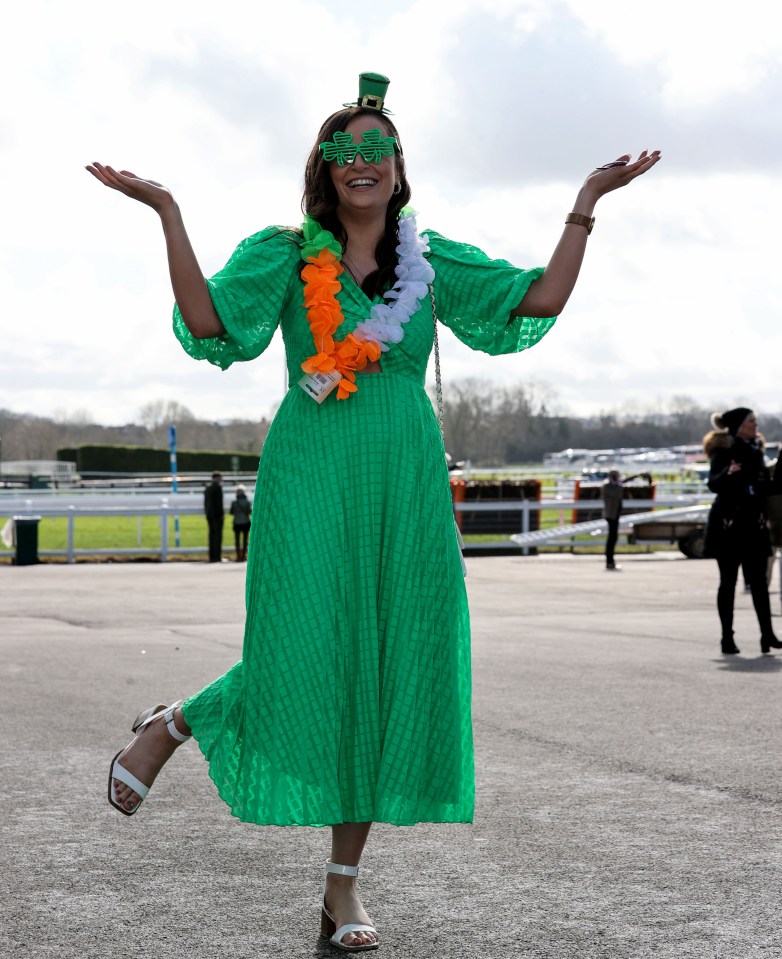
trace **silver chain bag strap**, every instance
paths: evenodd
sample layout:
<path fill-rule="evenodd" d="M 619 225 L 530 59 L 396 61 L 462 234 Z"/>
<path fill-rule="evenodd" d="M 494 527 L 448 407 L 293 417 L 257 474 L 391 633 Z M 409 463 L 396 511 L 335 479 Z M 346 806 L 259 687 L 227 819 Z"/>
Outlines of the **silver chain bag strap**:
<path fill-rule="evenodd" d="M 432 310 L 434 338 L 435 375 L 436 397 L 436 411 L 438 423 L 445 450 L 445 442 L 442 387 L 438 332 L 438 321 L 433 287 L 430 283 L 429 291 Z M 454 515 L 455 526 L 460 553 L 462 572 L 466 576 L 467 570 L 463 555 L 464 543 L 461 531 Z"/>

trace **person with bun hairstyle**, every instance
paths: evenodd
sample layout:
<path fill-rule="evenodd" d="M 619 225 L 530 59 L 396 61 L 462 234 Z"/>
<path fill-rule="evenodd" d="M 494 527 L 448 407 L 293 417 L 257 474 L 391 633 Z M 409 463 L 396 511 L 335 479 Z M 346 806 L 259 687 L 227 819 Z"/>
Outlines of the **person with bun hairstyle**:
<path fill-rule="evenodd" d="M 248 541 L 252 514 L 252 505 L 246 493 L 246 487 L 240 483 L 235 489 L 235 497 L 230 506 L 230 513 L 233 518 L 233 528 L 235 541 L 236 561 L 241 562 L 246 561 Z"/>
<path fill-rule="evenodd" d="M 735 592 L 739 569 L 743 568 L 750 590 L 761 633 L 760 642 L 762 654 L 782 647 L 773 630 L 767 581 L 768 560 L 772 554 L 766 497 L 777 490 L 780 480 L 771 478 L 765 461 L 757 416 L 750 408 L 738 407 L 710 417 L 713 428 L 703 439 L 704 450 L 710 461 L 708 488 L 716 494 L 707 522 L 704 554 L 717 560 L 720 576 L 717 605 L 721 626 L 721 649 L 723 654 L 734 655 L 740 652 L 734 640 L 733 624 Z"/>
<path fill-rule="evenodd" d="M 86 168 L 101 184 L 150 207 L 161 218 L 175 299 L 174 332 L 189 355 L 221 367 L 258 357 L 281 328 L 291 383 L 265 441 L 259 467 L 247 570 L 247 608 L 242 660 L 184 703 L 149 708 L 131 725 L 136 736 L 110 763 L 108 799 L 121 814 L 135 815 L 164 763 L 191 733 L 206 757 L 218 793 L 238 819 L 255 824 L 328 826 L 332 837 L 320 926 L 335 947 L 350 952 L 377 949 L 379 937 L 359 898 L 355 878 L 372 823 L 470 822 L 474 808 L 469 615 L 442 436 L 424 383 L 438 317 L 469 347 L 493 355 L 519 352 L 535 345 L 550 330 L 576 284 L 599 198 L 630 183 L 658 163 L 659 151 L 624 156 L 588 172 L 546 268 L 522 269 L 416 225 L 401 138 L 384 105 L 388 79 L 378 74 L 361 74 L 358 97 L 325 120 L 306 162 L 301 227 L 270 226 L 242 241 L 222 271 L 205 280 L 172 193 L 158 182 L 96 162 Z M 459 149 L 457 136 L 438 144 L 438 150 Z M 412 938 L 428 940 L 425 920 Z"/>

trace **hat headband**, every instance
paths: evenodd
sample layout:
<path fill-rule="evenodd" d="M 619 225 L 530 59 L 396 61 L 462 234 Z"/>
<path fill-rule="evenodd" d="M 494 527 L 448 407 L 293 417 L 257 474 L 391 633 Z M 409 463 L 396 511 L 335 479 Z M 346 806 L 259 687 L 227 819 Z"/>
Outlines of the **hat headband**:
<path fill-rule="evenodd" d="M 359 75 L 359 88 L 357 100 L 342 104 L 346 107 L 359 107 L 376 110 L 381 113 L 387 114 L 391 112 L 384 105 L 386 95 L 390 80 L 381 74 L 365 72 Z"/>

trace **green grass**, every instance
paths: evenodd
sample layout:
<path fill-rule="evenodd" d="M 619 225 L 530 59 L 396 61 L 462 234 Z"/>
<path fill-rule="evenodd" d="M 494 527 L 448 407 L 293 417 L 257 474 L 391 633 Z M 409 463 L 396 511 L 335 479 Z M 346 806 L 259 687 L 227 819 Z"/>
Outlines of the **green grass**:
<path fill-rule="evenodd" d="M 147 549 L 151 552 L 160 552 L 161 532 L 159 519 L 153 516 L 137 517 L 77 517 L 74 522 L 74 549 L 107 549 L 136 548 Z M 67 517 L 42 518 L 38 527 L 38 551 L 55 550 L 67 549 Z M 179 517 L 180 533 L 180 546 L 185 547 L 208 546 L 208 529 L 205 517 L 190 515 Z M 234 540 L 231 522 L 227 521 L 224 527 L 223 543 L 226 548 L 233 548 Z M 169 547 L 175 547 L 174 517 L 168 517 L 168 537 Z M 0 544 L 0 555 L 12 555 L 14 551 Z"/>
<path fill-rule="evenodd" d="M 74 549 L 101 549 L 109 556 L 116 549 L 148 549 L 150 556 L 159 553 L 161 533 L 158 517 L 151 516 L 137 517 L 77 517 L 74 524 Z M 67 518 L 43 518 L 38 526 L 38 548 L 41 553 L 50 550 L 65 550 L 67 546 Z M 180 516 L 180 546 L 185 547 L 206 547 L 208 530 L 205 518 L 197 515 Z M 575 538 L 573 544 L 554 545 L 542 544 L 537 548 L 538 552 L 559 552 L 573 550 L 579 552 L 601 552 L 603 547 L 587 534 Z M 572 510 L 549 509 L 541 511 L 540 520 L 542 530 L 572 522 Z M 621 537 L 618 552 L 646 552 L 676 548 L 666 543 L 627 546 Z M 491 534 L 466 536 L 467 544 L 477 544 L 501 541 L 510 542 L 508 534 Z M 234 545 L 233 531 L 229 518 L 224 525 L 223 545 L 228 554 L 232 553 Z M 169 548 L 175 547 L 174 517 L 168 517 Z M 0 543 L 0 561 L 10 561 L 15 552 Z"/>

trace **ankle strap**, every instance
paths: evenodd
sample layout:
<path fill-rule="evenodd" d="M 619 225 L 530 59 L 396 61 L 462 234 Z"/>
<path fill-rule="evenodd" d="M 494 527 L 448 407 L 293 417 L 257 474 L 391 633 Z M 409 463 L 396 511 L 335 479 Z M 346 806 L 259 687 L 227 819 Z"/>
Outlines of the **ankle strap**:
<path fill-rule="evenodd" d="M 182 704 L 182 699 L 169 707 L 163 714 L 164 721 L 170 735 L 176 740 L 180 742 L 185 742 L 190 739 L 192 734 L 184 734 L 179 731 L 175 724 L 174 717 L 174 710 Z"/>
<path fill-rule="evenodd" d="M 359 872 L 359 867 L 337 864 L 327 860 L 326 867 L 326 872 L 351 877 L 357 877 Z"/>

